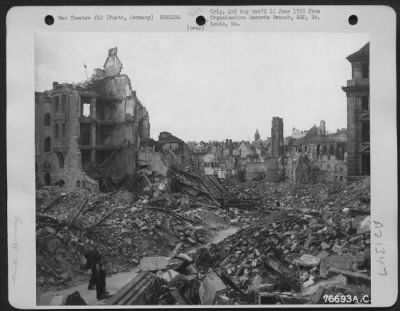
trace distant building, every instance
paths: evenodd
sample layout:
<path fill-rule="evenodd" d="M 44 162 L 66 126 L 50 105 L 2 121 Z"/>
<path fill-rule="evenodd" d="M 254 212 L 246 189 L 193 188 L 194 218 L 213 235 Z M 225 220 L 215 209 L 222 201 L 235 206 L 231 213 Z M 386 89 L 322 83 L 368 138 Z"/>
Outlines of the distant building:
<path fill-rule="evenodd" d="M 298 182 L 319 182 L 326 181 L 331 182 L 335 181 L 344 183 L 347 179 L 346 159 L 347 135 L 345 130 L 339 130 L 335 133 L 328 134 L 326 130 L 326 123 L 322 120 L 319 127 L 315 125 L 309 130 L 305 136 L 297 139 L 291 138 L 287 139 L 289 145 L 285 147 L 288 151 L 286 162 L 286 179 Z"/>
<path fill-rule="evenodd" d="M 352 79 L 347 81 L 347 85 L 342 88 L 346 94 L 347 98 L 347 124 L 348 140 L 347 144 L 348 156 L 347 162 L 349 179 L 355 179 L 360 176 L 365 176 L 370 175 L 370 109 L 369 86 L 369 42 L 358 51 L 348 56 L 347 59 L 351 64 L 352 68 Z"/>
<path fill-rule="evenodd" d="M 187 166 L 191 165 L 191 152 L 187 144 L 182 140 L 168 132 L 164 131 L 159 134 L 159 138 L 157 144 L 157 151 L 164 152 L 162 153 L 171 155 L 176 162 L 177 163 L 183 166 Z"/>
<path fill-rule="evenodd" d="M 303 137 L 307 134 L 307 131 L 305 130 L 299 130 L 295 128 L 292 129 L 292 134 L 290 136 L 295 139 L 297 139 Z"/>
<path fill-rule="evenodd" d="M 279 117 L 273 117 L 272 121 L 271 136 L 271 156 L 274 158 L 278 158 L 282 156 L 284 152 L 284 148 L 283 127 L 283 119 Z"/>
<path fill-rule="evenodd" d="M 250 147 L 250 144 L 247 142 L 242 141 L 239 146 L 238 148 L 241 160 L 242 159 L 247 159 L 247 157 L 252 155 L 253 153 L 253 152 Z"/>

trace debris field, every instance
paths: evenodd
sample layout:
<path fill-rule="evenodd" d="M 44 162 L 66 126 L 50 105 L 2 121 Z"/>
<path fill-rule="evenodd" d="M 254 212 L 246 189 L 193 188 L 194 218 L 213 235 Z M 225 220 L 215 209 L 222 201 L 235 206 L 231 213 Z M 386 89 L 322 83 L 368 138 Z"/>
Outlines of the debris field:
<path fill-rule="evenodd" d="M 138 268 L 143 284 L 139 293 L 128 304 L 281 304 L 329 303 L 325 297 L 332 296 L 370 297 L 370 182 L 368 178 L 347 185 L 342 183 L 318 184 L 271 183 L 266 181 L 224 184 L 184 172 L 176 172 L 175 178 L 179 180 L 177 191 L 138 195 L 127 191 L 118 191 L 107 193 L 91 193 L 85 190 L 63 193 L 62 188 L 50 187 L 37 190 L 37 285 L 42 291 L 65 288 L 88 280 L 82 266 L 85 262 L 83 255 L 85 245 L 94 245 L 103 256 L 108 275 Z M 236 228 L 233 234 L 216 243 L 213 238 L 221 231 L 232 227 Z M 133 293 L 140 290 L 136 280 L 127 280 L 127 285 L 120 291 Z M 106 304 L 122 304 L 122 294 L 117 292 Z"/>

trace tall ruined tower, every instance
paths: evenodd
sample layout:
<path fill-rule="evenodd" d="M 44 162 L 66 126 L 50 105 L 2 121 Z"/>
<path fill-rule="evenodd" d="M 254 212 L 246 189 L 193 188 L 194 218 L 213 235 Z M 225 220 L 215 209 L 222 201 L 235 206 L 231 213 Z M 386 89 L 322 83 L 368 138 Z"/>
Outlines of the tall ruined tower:
<path fill-rule="evenodd" d="M 369 101 L 369 42 L 358 51 L 348 56 L 347 59 L 352 65 L 352 79 L 347 81 L 347 85 L 342 88 L 346 94 L 347 98 L 347 129 L 348 137 L 347 148 L 348 154 L 347 158 L 348 174 L 349 181 L 353 177 L 370 175 L 370 124 Z"/>
<path fill-rule="evenodd" d="M 256 142 L 260 140 L 260 135 L 258 129 L 256 129 L 256 131 L 254 135 L 254 142 Z"/>
<path fill-rule="evenodd" d="M 279 117 L 273 117 L 272 121 L 271 136 L 271 153 L 272 157 L 277 158 L 283 155 L 284 140 L 283 139 L 283 119 Z"/>

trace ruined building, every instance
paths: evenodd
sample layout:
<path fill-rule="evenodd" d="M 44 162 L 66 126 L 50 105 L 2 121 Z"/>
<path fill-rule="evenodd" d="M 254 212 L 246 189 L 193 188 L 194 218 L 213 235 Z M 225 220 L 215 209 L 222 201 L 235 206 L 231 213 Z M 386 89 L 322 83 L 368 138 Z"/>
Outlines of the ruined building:
<path fill-rule="evenodd" d="M 283 128 L 283 119 L 279 117 L 273 117 L 272 121 L 271 136 L 271 156 L 274 158 L 278 158 L 282 156 L 284 151 L 284 147 Z"/>
<path fill-rule="evenodd" d="M 352 79 L 347 81 L 347 85 L 342 88 L 346 94 L 347 98 L 347 122 L 348 140 L 347 144 L 348 158 L 348 175 L 349 181 L 356 179 L 362 176 L 370 175 L 370 129 L 369 96 L 369 42 L 358 51 L 348 56 L 347 59 L 351 64 L 352 68 Z"/>
<path fill-rule="evenodd" d="M 292 137 L 288 139 L 286 162 L 286 178 L 291 181 L 311 183 L 318 182 L 330 182 L 334 181 L 343 182 L 347 181 L 347 169 L 346 165 L 347 149 L 347 134 L 345 129 L 339 130 L 335 133 L 328 134 L 326 130 L 326 122 L 322 120 L 319 127 L 315 125 L 307 131 L 306 135 L 297 139 Z"/>
<path fill-rule="evenodd" d="M 170 155 L 172 160 L 174 164 L 182 168 L 186 166 L 191 166 L 191 152 L 188 146 L 184 141 L 168 132 L 164 131 L 159 134 L 159 138 L 157 144 L 157 151 L 164 153 L 162 154 Z"/>
<path fill-rule="evenodd" d="M 135 175 L 137 155 L 140 143 L 149 139 L 150 131 L 149 115 L 146 109 L 141 103 L 132 88 L 129 76 L 121 74 L 122 64 L 117 55 L 117 48 L 111 48 L 102 70 L 97 68 L 90 79 L 82 83 L 76 84 L 60 84 L 54 81 L 52 90 L 35 93 L 35 106 L 36 170 L 37 182 L 47 185 L 64 184 L 68 187 L 81 187 L 96 190 L 100 188 L 108 189 L 118 187 L 124 184 L 128 185 Z"/>

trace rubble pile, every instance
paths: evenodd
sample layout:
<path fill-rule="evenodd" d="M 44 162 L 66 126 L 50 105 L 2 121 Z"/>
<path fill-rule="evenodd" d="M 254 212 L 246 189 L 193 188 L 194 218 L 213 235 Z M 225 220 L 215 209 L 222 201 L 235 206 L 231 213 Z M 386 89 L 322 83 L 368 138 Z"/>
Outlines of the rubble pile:
<path fill-rule="evenodd" d="M 80 268 L 83 262 L 83 251 L 82 246 L 86 243 L 90 243 L 87 237 L 79 230 L 67 227 L 63 224 L 52 218 L 48 218 L 41 216 L 37 220 L 36 243 L 37 255 L 36 257 L 37 285 L 47 287 L 57 285 L 65 285 L 81 273 Z"/>
<path fill-rule="evenodd" d="M 257 303 L 254 299 L 264 292 L 265 299 L 271 303 L 280 303 L 289 297 L 297 303 L 313 302 L 320 303 L 324 293 L 335 290 L 340 293 L 353 295 L 370 293 L 370 250 L 369 203 L 369 179 L 353 184 L 339 192 L 334 192 L 326 197 L 307 192 L 308 187 L 302 189 L 302 193 L 292 196 L 306 206 L 309 201 L 309 207 L 281 207 L 274 215 L 270 222 L 244 228 L 218 244 L 209 246 L 209 251 L 213 260 L 213 266 L 229 276 L 240 289 L 246 292 L 247 296 L 239 295 L 233 289 L 228 292 L 229 303 Z"/>
<path fill-rule="evenodd" d="M 345 186 L 338 184 L 321 184 L 307 185 L 283 183 L 276 184 L 262 181 L 225 186 L 234 193 L 231 198 L 217 198 L 219 185 L 215 185 L 215 198 L 206 195 L 190 194 L 194 188 L 186 182 L 182 192 L 138 195 L 126 192 L 92 194 L 82 191 L 67 194 L 59 193 L 40 194 L 41 203 L 38 207 L 37 220 L 37 282 L 40 287 L 59 285 L 65 287 L 67 283 L 82 276 L 83 251 L 86 245 L 94 245 L 103 256 L 109 274 L 140 266 L 153 261 L 159 265 L 161 261 L 176 260 L 173 254 L 179 251 L 188 254 L 194 259 L 193 266 L 174 270 L 168 265 L 156 273 L 173 273 L 161 279 L 154 274 L 155 279 L 164 284 L 161 291 L 151 290 L 156 298 L 168 304 L 237 304 L 322 303 L 324 294 L 353 295 L 370 294 L 370 189 L 369 178 L 355 183 Z M 216 244 L 208 243 L 214 234 L 232 227 L 238 227 L 226 238 Z M 168 287 L 167 298 L 160 299 Z M 202 256 L 202 250 L 207 250 L 207 256 Z"/>
<path fill-rule="evenodd" d="M 105 259 L 107 266 L 107 272 L 114 273 L 127 270 L 132 267 L 136 266 L 142 257 L 168 254 L 178 243 L 182 243 L 182 250 L 191 249 L 208 241 L 217 230 L 229 225 L 229 218 L 224 210 L 218 209 L 204 197 L 192 198 L 181 193 L 163 194 L 155 198 L 147 196 L 136 196 L 128 192 L 117 192 L 92 194 L 83 190 L 66 194 L 55 191 L 41 192 L 41 202 L 38 206 L 36 226 L 37 230 L 37 263 L 38 285 L 44 287 L 56 285 L 64 286 L 72 280 L 79 280 L 76 276 L 82 273 L 81 266 L 84 261 L 82 257 L 87 245 L 94 245 Z"/>
<path fill-rule="evenodd" d="M 369 177 L 351 185 L 347 186 L 342 183 L 329 183 L 306 184 L 284 182 L 280 183 L 273 183 L 265 181 L 256 181 L 241 183 L 233 185 L 225 185 L 229 190 L 239 198 L 245 200 L 251 200 L 257 203 L 258 210 L 272 209 L 275 207 L 290 207 L 319 209 L 327 204 L 340 205 L 344 207 L 344 205 L 364 209 L 369 208 L 370 196 L 370 184 Z"/>

